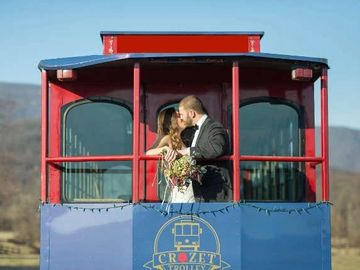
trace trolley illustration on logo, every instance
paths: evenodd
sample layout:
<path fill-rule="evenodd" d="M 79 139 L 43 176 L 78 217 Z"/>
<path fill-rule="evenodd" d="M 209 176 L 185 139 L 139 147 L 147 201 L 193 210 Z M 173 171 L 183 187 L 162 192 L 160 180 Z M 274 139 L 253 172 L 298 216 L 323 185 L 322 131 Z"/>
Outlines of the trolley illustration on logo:
<path fill-rule="evenodd" d="M 202 232 L 202 230 L 199 223 L 195 223 L 190 220 L 183 220 L 178 223 L 175 223 L 172 232 L 174 235 L 174 248 L 175 246 L 177 251 L 184 250 L 193 250 L 197 251 L 199 249 L 200 245 L 200 236 Z"/>

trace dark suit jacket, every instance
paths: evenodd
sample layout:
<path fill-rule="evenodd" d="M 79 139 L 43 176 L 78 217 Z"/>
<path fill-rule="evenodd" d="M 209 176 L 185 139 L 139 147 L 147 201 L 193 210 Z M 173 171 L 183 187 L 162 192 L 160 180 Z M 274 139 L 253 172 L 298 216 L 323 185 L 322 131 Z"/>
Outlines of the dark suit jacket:
<path fill-rule="evenodd" d="M 196 128 L 193 126 L 188 126 L 190 127 L 186 127 L 181 133 L 180 136 L 183 143 L 186 147 L 190 147 L 196 131 Z"/>
<path fill-rule="evenodd" d="M 198 164 L 205 167 L 207 171 L 202 178 L 202 186 L 195 181 L 193 181 L 194 194 L 197 201 L 216 202 L 228 201 L 232 200 L 232 188 L 231 179 L 229 173 L 229 161 L 216 161 L 200 160 L 205 159 L 217 158 L 227 154 L 229 149 L 228 136 L 223 126 L 219 123 L 208 117 L 207 117 L 200 130 L 199 136 L 198 136 L 195 147 L 190 147 L 190 153 L 194 158 L 199 159 Z"/>

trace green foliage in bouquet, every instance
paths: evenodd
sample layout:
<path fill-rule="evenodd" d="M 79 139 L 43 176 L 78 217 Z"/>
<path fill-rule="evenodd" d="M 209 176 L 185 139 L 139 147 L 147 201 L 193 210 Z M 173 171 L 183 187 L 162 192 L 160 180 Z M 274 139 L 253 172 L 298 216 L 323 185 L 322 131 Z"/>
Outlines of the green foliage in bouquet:
<path fill-rule="evenodd" d="M 170 183 L 172 187 L 176 186 L 181 190 L 185 190 L 189 185 L 191 181 L 198 181 L 201 185 L 201 178 L 207 170 L 203 167 L 196 165 L 196 161 L 190 156 L 183 156 L 167 165 L 164 170 L 164 174 L 166 178 Z"/>

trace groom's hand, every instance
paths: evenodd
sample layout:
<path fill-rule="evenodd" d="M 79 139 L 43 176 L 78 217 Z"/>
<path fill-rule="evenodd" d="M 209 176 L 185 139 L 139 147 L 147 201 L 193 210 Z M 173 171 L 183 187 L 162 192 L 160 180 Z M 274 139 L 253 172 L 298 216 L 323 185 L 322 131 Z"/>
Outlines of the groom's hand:
<path fill-rule="evenodd" d="M 174 161 L 177 158 L 178 152 L 174 150 L 170 149 L 168 149 L 168 151 L 166 153 L 165 158 L 164 156 L 165 161 L 170 162 Z"/>

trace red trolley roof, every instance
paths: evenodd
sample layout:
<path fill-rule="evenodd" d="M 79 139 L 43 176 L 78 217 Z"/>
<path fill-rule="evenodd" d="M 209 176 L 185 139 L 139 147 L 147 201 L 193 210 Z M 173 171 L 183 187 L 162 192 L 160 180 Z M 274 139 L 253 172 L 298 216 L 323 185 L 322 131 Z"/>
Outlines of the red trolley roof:
<path fill-rule="evenodd" d="M 260 40 L 264 33 L 262 32 L 178 32 L 131 32 L 105 31 L 100 33 L 103 44 L 103 54 L 135 53 L 233 53 L 260 52 Z"/>

